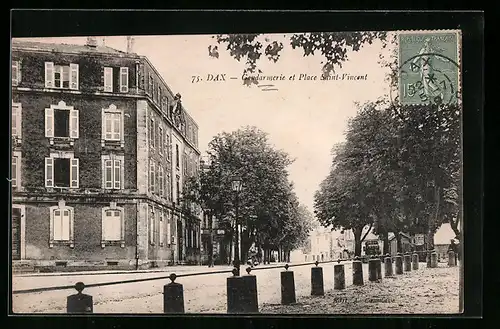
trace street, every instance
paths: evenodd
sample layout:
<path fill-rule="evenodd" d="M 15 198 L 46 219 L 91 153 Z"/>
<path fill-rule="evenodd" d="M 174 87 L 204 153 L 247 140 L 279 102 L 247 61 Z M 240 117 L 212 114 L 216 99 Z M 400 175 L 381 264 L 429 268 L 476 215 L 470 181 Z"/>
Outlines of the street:
<path fill-rule="evenodd" d="M 170 283 L 169 279 L 86 288 L 83 293 L 93 295 L 94 313 L 163 313 L 163 285 Z M 458 305 L 458 267 L 445 270 L 441 268 L 435 269 L 426 269 L 424 263 L 420 263 L 420 269 L 400 276 L 395 279 L 384 279 L 382 283 L 369 283 L 367 263 L 363 265 L 363 271 L 365 286 L 360 288 L 352 286 L 352 270 L 351 263 L 345 263 L 346 290 L 339 293 L 335 291 L 335 296 L 343 296 L 353 299 L 349 294 L 360 289 L 358 297 L 370 292 L 380 297 L 385 294 L 381 291 L 386 288 L 391 292 L 399 296 L 411 295 L 406 283 L 410 277 L 416 288 L 439 290 L 442 283 L 423 286 L 417 282 L 425 275 L 433 275 L 444 280 L 446 289 L 450 289 Z M 224 273 L 198 276 L 177 278 L 176 282 L 183 284 L 186 313 L 226 313 L 226 279 L 231 273 Z M 73 275 L 55 276 L 13 276 L 13 290 L 73 284 L 81 280 L 84 284 L 166 276 L 173 272 L 178 273 L 217 271 L 231 269 L 227 266 L 220 266 L 212 268 L 194 266 L 186 267 L 168 268 L 166 272 L 122 274 Z M 13 313 L 66 313 L 66 296 L 76 293 L 75 289 L 13 295 Z M 281 307 L 280 273 L 282 268 L 257 270 L 251 272 L 257 276 L 259 307 L 262 313 L 270 313 L 295 312 L 295 309 Z M 311 265 L 291 267 L 294 272 L 297 302 L 308 301 L 311 287 L 310 282 Z M 321 264 L 323 268 L 325 291 L 327 295 L 333 288 L 333 263 Z M 318 309 L 303 307 L 297 312 L 308 313 L 330 313 L 330 309 L 322 309 L 322 305 Z M 365 307 L 344 307 L 342 312 L 355 313 L 371 311 Z M 435 312 L 435 308 L 427 308 L 428 312 Z M 441 297 L 450 295 L 441 292 Z M 450 308 L 450 312 L 456 311 Z M 449 303 L 454 304 L 452 299 Z"/>

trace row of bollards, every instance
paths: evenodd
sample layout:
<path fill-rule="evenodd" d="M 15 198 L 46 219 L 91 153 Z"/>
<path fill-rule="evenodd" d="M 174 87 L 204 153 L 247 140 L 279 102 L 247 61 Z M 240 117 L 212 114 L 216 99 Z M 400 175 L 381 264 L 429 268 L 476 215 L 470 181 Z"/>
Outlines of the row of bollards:
<path fill-rule="evenodd" d="M 237 276 L 237 269 L 232 270 L 233 276 L 227 278 L 227 313 L 258 313 L 258 297 L 256 276 L 250 274 L 252 268 L 248 267 L 244 276 Z M 392 258 L 389 254 L 379 257 L 374 256 L 368 260 L 368 279 L 372 282 L 382 282 L 382 260 L 384 263 L 385 277 L 391 277 L 395 274 L 399 275 L 419 268 L 419 257 L 417 253 L 411 254 L 398 254 Z M 177 277 L 174 273 L 169 276 L 171 282 L 165 285 L 163 290 L 164 304 L 164 313 L 184 313 L 183 285 L 175 282 Z M 74 286 L 78 293 L 67 297 L 67 313 L 93 313 L 93 300 L 91 295 L 83 294 L 85 286 L 81 281 Z M 290 266 L 286 263 L 285 270 L 281 272 L 281 301 L 283 305 L 296 303 L 294 272 L 288 270 Z M 318 266 L 320 262 L 316 261 L 315 266 L 311 268 L 311 295 L 318 296 L 324 295 L 323 268 Z M 360 257 L 355 257 L 352 263 L 352 273 L 353 285 L 363 285 L 363 265 Z M 345 276 L 344 265 L 339 263 L 334 265 L 334 290 L 340 290 L 345 289 Z M 436 268 L 438 263 L 437 254 L 434 250 L 427 252 L 426 261 L 428 268 Z M 448 253 L 448 267 L 457 266 L 456 254 L 451 249 Z M 393 259 L 395 265 L 393 270 Z"/>

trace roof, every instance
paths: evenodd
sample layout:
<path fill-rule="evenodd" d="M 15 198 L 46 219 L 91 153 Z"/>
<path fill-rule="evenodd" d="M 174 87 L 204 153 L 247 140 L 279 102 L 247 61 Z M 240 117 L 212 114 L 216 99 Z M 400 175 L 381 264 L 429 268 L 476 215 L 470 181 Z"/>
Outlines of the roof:
<path fill-rule="evenodd" d="M 12 39 L 12 49 L 35 50 L 53 52 L 51 51 L 66 53 L 75 53 L 75 54 L 84 52 L 87 53 L 109 54 L 116 55 L 134 55 L 107 46 L 97 45 L 93 47 L 85 45 L 70 44 L 58 43 L 46 43 L 29 41 L 25 41 L 17 39 Z"/>

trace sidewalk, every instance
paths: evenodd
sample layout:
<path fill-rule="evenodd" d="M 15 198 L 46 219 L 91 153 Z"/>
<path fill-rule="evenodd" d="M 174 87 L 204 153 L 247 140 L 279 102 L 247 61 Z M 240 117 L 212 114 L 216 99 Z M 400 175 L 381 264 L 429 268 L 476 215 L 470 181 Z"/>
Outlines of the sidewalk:
<path fill-rule="evenodd" d="M 438 268 L 428 269 L 421 262 L 421 268 L 415 271 L 405 272 L 404 274 L 389 278 L 384 278 L 379 283 L 366 281 L 363 286 L 347 286 L 345 290 L 333 290 L 329 287 L 325 287 L 325 296 L 307 296 L 303 297 L 297 296 L 297 303 L 292 305 L 264 304 L 260 309 L 260 313 L 285 314 L 383 314 L 430 314 L 434 313 L 449 314 L 459 314 L 459 266 L 448 268 L 446 264 L 440 264 Z"/>

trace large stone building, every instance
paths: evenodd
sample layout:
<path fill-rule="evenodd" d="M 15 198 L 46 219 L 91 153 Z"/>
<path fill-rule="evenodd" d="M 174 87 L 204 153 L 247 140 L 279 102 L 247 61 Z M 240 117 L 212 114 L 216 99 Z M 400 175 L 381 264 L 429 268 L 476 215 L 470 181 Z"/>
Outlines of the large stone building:
<path fill-rule="evenodd" d="M 131 268 L 142 268 L 177 263 L 197 263 L 200 256 L 200 219 L 181 204 L 182 187 L 186 177 L 199 174 L 198 126 L 182 106 L 179 94 L 174 94 L 147 58 L 133 53 L 120 51 L 101 45 L 89 37 L 86 45 L 49 44 L 12 40 L 12 260 L 37 266 L 81 266 Z"/>

